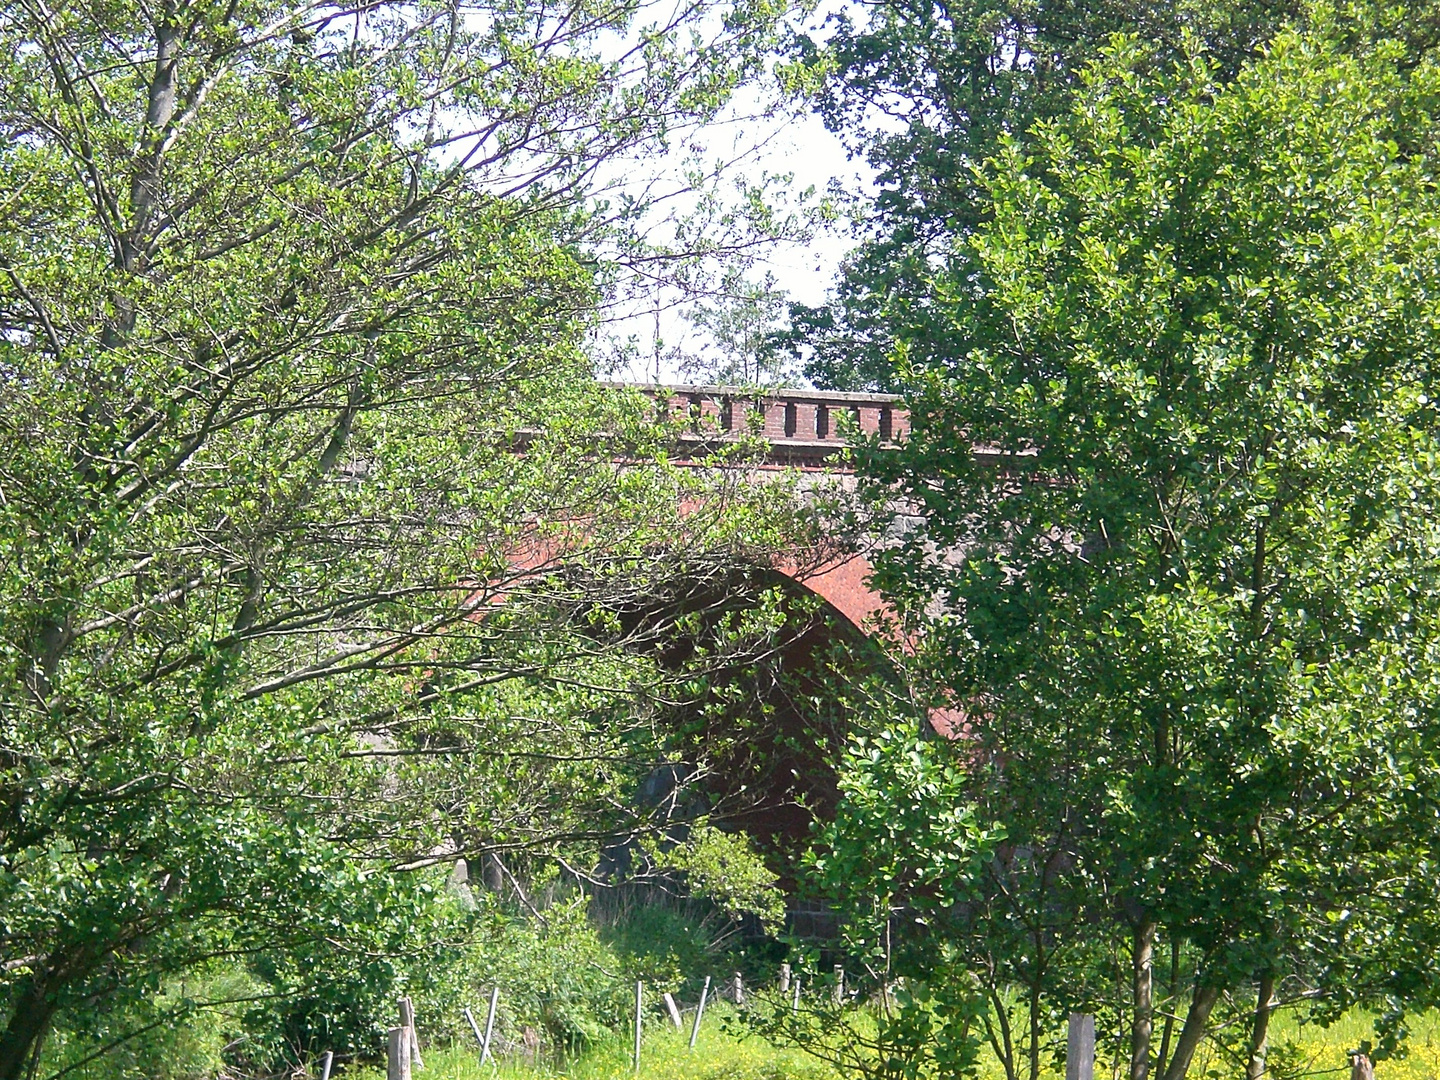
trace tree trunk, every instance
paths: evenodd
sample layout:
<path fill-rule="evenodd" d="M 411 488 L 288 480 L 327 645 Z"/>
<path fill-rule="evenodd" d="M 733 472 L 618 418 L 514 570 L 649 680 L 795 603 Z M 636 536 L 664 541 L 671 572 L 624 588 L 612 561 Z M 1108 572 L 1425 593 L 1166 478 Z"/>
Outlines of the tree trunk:
<path fill-rule="evenodd" d="M 173 0 L 161 5 L 154 28 L 154 66 L 148 89 L 148 101 L 145 121 L 147 142 L 142 147 L 131 182 L 131 200 L 132 218 L 121 240 L 122 269 L 134 270 L 143 251 L 160 185 L 160 174 L 164 158 L 165 130 L 175 115 L 177 96 L 180 31 Z"/>
<path fill-rule="evenodd" d="M 987 1014 L 985 1021 L 987 1036 L 998 1059 L 1002 1062 L 1007 1080 L 1018 1080 L 1018 1072 L 1016 1065 L 1013 1038 L 1005 1003 L 995 988 L 986 987 L 991 1006 L 990 1012 L 995 1018 L 994 1025 Z M 993 1030 L 998 1024 L 999 1030 L 998 1040 Z"/>
<path fill-rule="evenodd" d="M 1174 1023 L 1174 1001 L 1178 992 L 1179 978 L 1180 945 L 1178 939 L 1170 941 L 1170 965 L 1167 983 L 1166 996 L 1167 1006 L 1160 1047 L 1155 1063 L 1155 1070 L 1163 1074 L 1169 1059 L 1169 1051 L 1172 1039 Z"/>
<path fill-rule="evenodd" d="M 1272 1011 L 1272 1002 L 1275 981 L 1273 972 L 1267 971 L 1261 976 L 1249 1045 L 1249 1051 L 1246 1072 L 1246 1080 L 1259 1080 L 1265 1074 L 1268 1046 L 1268 1026 Z"/>
<path fill-rule="evenodd" d="M 1196 1051 L 1205 1033 L 1210 1013 L 1220 994 L 1219 987 L 1197 985 L 1172 1058 L 1163 1076 L 1163 1080 L 1184 1080 Z"/>
<path fill-rule="evenodd" d="M 1039 1080 L 1041 1065 L 1042 1016 L 1040 1002 L 1040 984 L 1038 976 L 1031 986 L 1029 998 L 1029 1025 L 1028 1056 L 1029 1060 L 1028 1075 L 1029 1080 Z"/>
<path fill-rule="evenodd" d="M 1133 1018 L 1130 1075 L 1130 1080 L 1147 1080 L 1150 1071 L 1151 1043 L 1153 1028 L 1153 951 L 1156 922 L 1146 917 L 1136 930 L 1132 958 L 1132 1002 Z"/>
<path fill-rule="evenodd" d="M 32 977 L 26 979 L 16 1000 L 14 1010 L 4 1031 L 0 1033 L 0 1080 L 21 1080 L 26 1076 L 29 1059 L 47 1030 L 54 1011 L 54 1005 L 46 991 L 46 987 Z"/>

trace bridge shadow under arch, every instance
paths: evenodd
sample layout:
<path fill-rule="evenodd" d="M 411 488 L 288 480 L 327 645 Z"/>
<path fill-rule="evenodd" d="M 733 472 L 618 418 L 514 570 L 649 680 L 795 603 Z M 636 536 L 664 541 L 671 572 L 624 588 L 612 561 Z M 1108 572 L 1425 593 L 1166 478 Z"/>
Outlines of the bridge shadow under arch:
<path fill-rule="evenodd" d="M 637 796 L 654 807 L 670 799 L 677 826 L 703 813 L 722 827 L 746 832 L 763 852 L 788 892 L 795 890 L 795 860 L 808 842 L 814 820 L 832 817 L 838 798 L 838 766 L 845 741 L 856 727 L 848 692 L 866 682 L 893 682 L 899 677 L 881 645 L 866 630 L 880 604 L 863 581 L 869 567 L 855 559 L 806 568 L 735 561 L 711 567 L 703 575 L 676 575 L 618 613 L 629 634 L 654 643 L 654 657 L 673 672 L 702 668 L 688 698 L 666 710 L 665 721 L 685 764 L 655 771 Z"/>

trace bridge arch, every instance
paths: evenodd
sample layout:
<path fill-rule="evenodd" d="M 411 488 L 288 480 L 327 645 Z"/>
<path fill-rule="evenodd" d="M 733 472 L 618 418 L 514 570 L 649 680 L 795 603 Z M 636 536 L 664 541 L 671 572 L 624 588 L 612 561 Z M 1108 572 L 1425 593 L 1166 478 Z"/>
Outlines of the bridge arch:
<path fill-rule="evenodd" d="M 674 718 L 698 738 L 716 767 L 701 783 L 719 819 L 745 830 L 775 852 L 781 865 L 807 840 L 813 819 L 830 815 L 838 798 L 837 769 L 844 743 L 853 730 L 843 703 L 833 699 L 830 666 L 842 652 L 869 675 L 896 677 L 884 643 L 874 637 L 892 611 L 871 584 L 872 564 L 862 552 L 837 549 L 820 559 L 812 552 L 773 552 L 763 560 L 737 561 L 697 581 L 681 577 L 653 596 L 637 601 L 625 617 L 637 621 L 699 612 L 716 621 L 743 610 L 763 594 L 780 595 L 789 614 L 783 633 L 760 662 L 737 664 L 724 688 L 730 713 L 713 701 L 695 703 L 689 715 Z M 908 417 L 897 397 L 780 390 L 766 393 L 715 386 L 640 387 L 655 398 L 660 412 L 686 422 L 674 457 L 680 464 L 713 469 L 713 450 L 729 440 L 760 437 L 768 451 L 738 467 L 759 473 L 795 470 L 847 478 L 852 474 L 844 453 L 851 430 L 898 442 L 908 431 Z M 543 576 L 564 567 L 565 553 L 556 542 L 535 540 L 516 551 L 511 569 Z M 944 736 L 952 719 L 942 711 L 931 715 L 931 725 Z"/>
<path fill-rule="evenodd" d="M 711 647 L 737 619 L 762 608 L 770 620 L 779 612 L 783 620 L 759 649 L 737 652 L 733 663 L 722 663 L 708 673 L 704 693 L 675 710 L 671 720 L 710 770 L 695 782 L 704 797 L 704 810 L 726 826 L 743 830 L 776 857 L 772 865 L 783 873 L 808 840 L 814 819 L 831 817 L 838 799 L 838 766 L 845 743 L 855 729 L 849 703 L 835 693 L 836 681 L 889 678 L 895 674 L 884 649 L 866 631 L 874 594 L 856 589 L 863 580 L 864 566 L 850 560 L 816 570 L 792 565 L 737 561 L 700 579 L 682 578 L 626 615 L 632 621 L 684 619 L 699 648 Z M 667 659 L 678 667 L 690 657 L 681 643 Z"/>

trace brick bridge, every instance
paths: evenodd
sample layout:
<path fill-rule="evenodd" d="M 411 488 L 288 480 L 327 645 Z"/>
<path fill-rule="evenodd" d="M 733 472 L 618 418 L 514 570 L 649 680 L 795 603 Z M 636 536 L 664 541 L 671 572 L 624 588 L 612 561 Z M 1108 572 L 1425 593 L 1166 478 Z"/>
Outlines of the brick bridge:
<path fill-rule="evenodd" d="M 805 618 L 767 662 L 774 670 L 756 676 L 756 698 L 763 697 L 773 723 L 769 732 L 716 763 L 732 791 L 712 790 L 722 807 L 736 788 L 754 797 L 722 818 L 749 832 L 780 857 L 781 867 L 804 845 L 813 817 L 831 814 L 837 795 L 834 767 L 850 728 L 842 707 L 814 706 L 834 692 L 825 675 L 837 644 L 848 643 L 848 665 L 903 678 L 887 657 L 896 641 L 874 641 L 879 619 L 889 608 L 868 582 L 873 567 L 862 551 L 840 551 L 820 566 L 802 565 L 784 551 L 775 553 L 768 567 L 741 570 L 723 586 L 707 585 L 707 599 L 683 598 L 679 603 L 745 605 L 757 586 L 780 584 L 791 593 L 816 595 L 826 603 L 822 612 Z M 894 445 L 909 433 L 909 415 L 898 396 L 804 390 L 758 390 L 706 385 L 635 387 L 653 396 L 667 415 L 682 422 L 675 461 L 712 468 L 714 451 L 740 439 L 761 440 L 761 457 L 738 466 L 747 470 L 795 470 L 831 475 L 847 485 L 854 472 L 843 454 L 850 434 L 857 432 Z M 929 726 L 942 736 L 952 737 L 961 719 L 952 709 L 933 709 L 928 715 Z M 815 913 L 792 911 L 792 929 L 803 936 L 826 929 L 809 921 Z"/>
<path fill-rule="evenodd" d="M 835 699 L 836 660 L 842 656 L 845 672 L 903 680 L 893 657 L 895 641 L 877 634 L 888 607 L 868 582 L 873 568 L 863 551 L 837 550 L 817 565 L 813 556 L 773 551 L 764 565 L 735 564 L 699 579 L 681 577 L 662 593 L 641 598 L 619 615 L 626 623 L 672 620 L 677 613 L 695 616 L 688 631 L 698 642 L 731 614 L 749 609 L 763 594 L 781 592 L 786 622 L 764 657 L 744 655 L 714 678 L 721 694 L 677 718 L 707 749 L 712 769 L 700 783 L 714 819 L 749 833 L 769 855 L 788 892 L 795 885 L 794 858 L 807 842 L 812 821 L 832 815 L 838 796 L 836 765 L 853 725 L 845 704 Z M 671 460 L 698 468 L 716 468 L 715 452 L 743 440 L 761 451 L 732 466 L 750 472 L 798 471 L 836 480 L 853 491 L 853 468 L 843 454 L 855 432 L 897 445 L 910 432 L 909 415 L 896 395 L 696 385 L 663 386 L 609 383 L 610 387 L 649 394 L 661 416 L 680 421 Z M 513 569 L 544 576 L 563 563 L 563 544 L 540 539 L 511 554 Z M 688 778 L 682 765 L 658 767 L 636 795 L 643 802 L 663 805 Z M 833 937 L 834 923 L 822 909 L 790 908 L 791 929 L 803 937 Z M 928 712 L 929 727 L 949 738 L 959 717 L 943 709 Z M 607 853 L 599 871 L 606 874 L 630 858 L 624 843 Z"/>
<path fill-rule="evenodd" d="M 896 444 L 909 433 L 909 415 L 896 395 L 799 390 L 759 390 L 710 385 L 638 386 L 663 402 L 673 418 L 689 419 L 677 449 L 677 461 L 700 463 L 724 443 L 759 437 L 766 445 L 761 462 L 747 462 L 746 469 L 793 469 L 846 476 L 853 471 L 843 457 L 851 431 Z M 867 582 L 873 568 L 861 552 L 847 552 L 817 567 L 802 567 L 780 552 L 773 568 L 808 591 L 818 595 L 861 632 L 871 632 L 875 616 L 888 609 Z"/>
<path fill-rule="evenodd" d="M 753 391 L 721 386 L 691 385 L 640 388 L 666 401 L 673 416 L 690 419 L 689 432 L 681 436 L 682 452 L 708 450 L 728 439 L 759 436 L 769 444 L 764 464 L 773 467 L 794 467 L 807 470 L 848 471 L 838 459 L 847 444 L 847 431 L 879 437 L 882 442 L 899 442 L 909 433 L 909 418 L 897 395 L 796 390 Z"/>

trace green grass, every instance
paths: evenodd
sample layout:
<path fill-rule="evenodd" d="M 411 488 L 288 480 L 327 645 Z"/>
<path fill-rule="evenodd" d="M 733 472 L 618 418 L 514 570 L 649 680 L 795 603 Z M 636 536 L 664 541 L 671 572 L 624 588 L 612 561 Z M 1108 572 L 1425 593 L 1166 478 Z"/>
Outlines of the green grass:
<path fill-rule="evenodd" d="M 722 1030 L 718 1022 L 702 1030 L 693 1051 L 688 1048 L 688 1034 L 669 1027 L 646 1031 L 642 1045 L 641 1068 L 637 1074 L 632 1060 L 633 1042 L 618 1037 L 599 1044 L 583 1055 L 570 1061 L 529 1063 L 519 1059 L 502 1060 L 498 1065 L 479 1065 L 477 1049 L 471 1044 L 425 1051 L 426 1069 L 415 1072 L 415 1080 L 637 1080 L 759 1080 L 836 1080 L 834 1072 L 800 1052 L 775 1047 L 756 1037 L 741 1039 Z M 359 1069 L 343 1072 L 337 1080 L 383 1080 L 384 1070 Z"/>
<path fill-rule="evenodd" d="M 1344 1017 L 1328 1029 L 1299 1025 L 1293 1016 L 1280 1014 L 1272 1028 L 1271 1041 L 1278 1066 L 1293 1066 L 1305 1076 L 1349 1078 L 1348 1052 L 1367 1039 L 1374 1039 L 1370 1018 L 1359 1012 Z M 1375 1069 L 1377 1080 L 1440 1080 L 1440 1013 L 1428 1012 L 1414 1019 L 1410 1026 L 1411 1034 L 1406 1044 L 1408 1052 L 1404 1058 L 1379 1062 Z M 1228 1063 L 1208 1055 L 1197 1061 L 1192 1077 L 1227 1077 L 1235 1074 Z"/>
<path fill-rule="evenodd" d="M 688 1049 L 688 1034 L 668 1027 L 646 1030 L 639 1073 L 633 1069 L 631 1040 L 618 1036 L 569 1061 L 527 1062 L 516 1057 L 481 1067 L 475 1047 L 467 1044 L 426 1050 L 426 1069 L 415 1074 L 415 1080 L 780 1080 L 839 1080 L 837 1072 L 797 1050 L 778 1048 L 755 1036 L 742 1038 L 723 1028 L 719 1015 L 701 1033 L 693 1052 Z M 1367 1018 L 1357 1013 L 1326 1029 L 1299 1025 L 1292 1016 L 1278 1016 L 1272 1028 L 1272 1046 L 1278 1075 L 1348 1079 L 1348 1051 L 1372 1034 Z M 1440 1013 L 1431 1012 L 1412 1022 L 1408 1056 L 1376 1065 L 1376 1080 L 1440 1080 Z M 1194 1080 L 1226 1080 L 1243 1074 L 1243 1069 L 1208 1046 L 1201 1048 L 1189 1076 Z M 362 1068 L 342 1072 L 336 1080 L 383 1080 L 384 1069 Z M 1123 1075 L 1124 1063 L 1097 1061 L 1096 1080 Z M 980 1080 L 1002 1080 L 1003 1072 L 993 1059 L 981 1061 Z"/>
<path fill-rule="evenodd" d="M 1366 1040 L 1374 1040 L 1370 1018 L 1357 1010 L 1327 1029 L 1300 1024 L 1294 1014 L 1280 1013 L 1272 1023 L 1270 1034 L 1270 1061 L 1276 1077 L 1312 1077 L 1316 1080 L 1348 1080 L 1350 1064 L 1348 1053 Z M 1440 1012 L 1429 1012 L 1411 1021 L 1406 1057 L 1375 1063 L 1376 1080 L 1440 1080 Z M 1244 1066 L 1221 1052 L 1207 1040 L 1197 1052 L 1188 1080 L 1234 1080 L 1244 1075 Z M 1097 1060 L 1095 1080 L 1108 1080 L 1126 1075 L 1128 1057 L 1121 1061 Z M 1003 1071 L 993 1059 L 982 1064 L 982 1080 L 1003 1080 Z M 1045 1080 L 1054 1080 L 1064 1072 L 1042 1074 Z"/>

